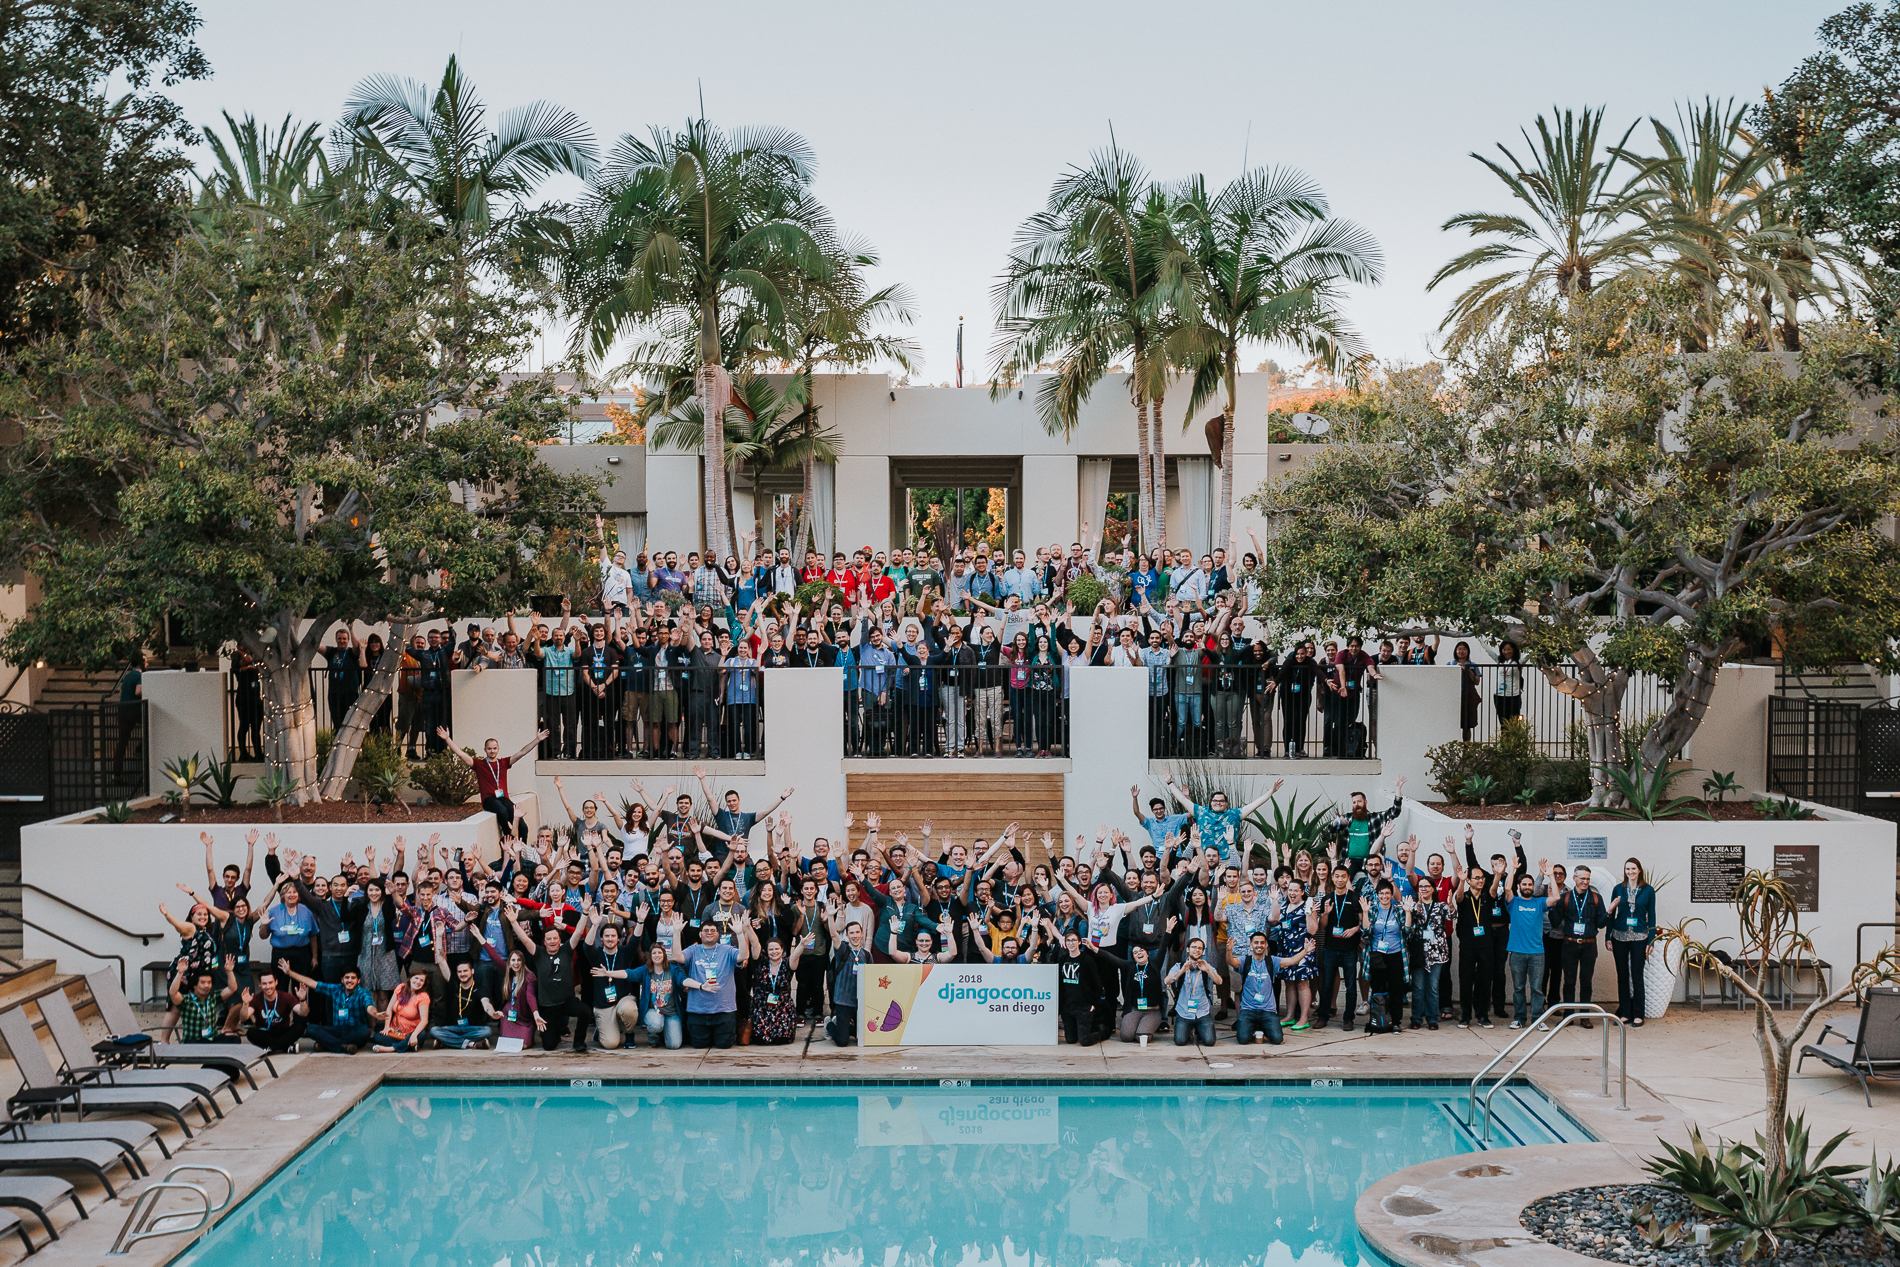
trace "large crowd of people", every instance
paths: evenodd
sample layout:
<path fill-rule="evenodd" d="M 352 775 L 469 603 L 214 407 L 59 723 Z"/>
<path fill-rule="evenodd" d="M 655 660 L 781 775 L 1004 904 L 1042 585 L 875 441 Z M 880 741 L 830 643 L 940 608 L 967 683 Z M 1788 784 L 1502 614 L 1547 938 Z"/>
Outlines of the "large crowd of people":
<path fill-rule="evenodd" d="M 784 548 L 725 558 L 616 551 L 601 529 L 598 590 L 554 615 L 507 613 L 498 621 L 413 631 L 394 693 L 370 724 L 394 733 L 413 757 L 438 750 L 450 717 L 451 670 L 533 669 L 545 759 L 753 759 L 763 755 L 763 669 L 820 667 L 840 670 L 847 752 L 854 756 L 1063 756 L 1068 750 L 1068 668 L 1079 665 L 1123 666 L 1147 671 L 1151 757 L 1366 758 L 1376 752 L 1376 693 L 1386 665 L 1437 663 L 1440 639 L 1400 635 L 1377 642 L 1299 639 L 1277 646 L 1252 617 L 1263 579 L 1253 551 L 1231 566 L 1228 550 L 1148 555 L 1079 542 L 1005 553 L 978 542 L 945 561 L 926 551 L 861 549 L 826 560 L 810 549 L 798 565 Z M 332 725 L 347 714 L 384 652 L 382 638 L 344 625 L 323 650 L 324 702 Z M 242 758 L 259 752 L 262 706 L 256 667 L 239 654 L 233 668 L 236 745 Z M 1461 725 L 1467 738 L 1477 726 L 1481 681 L 1467 642 L 1458 642 L 1450 659 L 1464 668 Z M 1500 718 L 1521 712 L 1522 674 L 1507 644 L 1492 701 Z"/>
<path fill-rule="evenodd" d="M 1064 847 L 1045 833 L 1038 851 L 1013 822 L 988 839 L 950 840 L 926 821 L 909 830 L 848 816 L 835 838 L 798 839 L 788 804 L 796 789 L 751 810 L 696 768 L 697 791 L 669 786 L 653 797 L 636 778 L 623 808 L 589 797 L 575 807 L 558 779 L 562 826 L 542 825 L 532 840 L 504 832 L 497 857 L 402 839 L 321 863 L 263 836 L 265 884 L 253 891 L 258 832 L 246 835 L 244 863 L 218 864 L 207 832 L 205 891 L 179 883 L 191 902 L 182 918 L 160 907 L 181 938 L 169 991 L 180 1041 L 247 1041 L 272 1050 L 452 1047 L 526 1049 L 773 1045 L 822 1035 L 841 1047 L 857 1041 L 858 966 L 919 961 L 1056 966 L 1062 1039 L 1077 1044 L 1167 1036 L 1176 1044 L 1281 1043 L 1288 1032 L 1363 1025 L 1369 1034 L 1458 1025 L 1536 1024 L 1547 1000 L 1590 1001 L 1595 963 L 1606 939 L 1618 967 L 1618 1012 L 1641 1026 L 1643 962 L 1656 937 L 1654 891 L 1634 858 L 1606 895 L 1590 871 L 1477 853 L 1468 825 L 1462 851 L 1393 838 L 1401 799 L 1376 811 L 1357 793 L 1311 849 L 1247 839 L 1246 817 L 1280 788 L 1243 807 L 1214 791 L 1200 804 L 1171 780 L 1144 806 L 1133 788 L 1134 834 L 1106 824 Z M 506 757 L 475 758 L 495 765 L 505 794 Z"/>

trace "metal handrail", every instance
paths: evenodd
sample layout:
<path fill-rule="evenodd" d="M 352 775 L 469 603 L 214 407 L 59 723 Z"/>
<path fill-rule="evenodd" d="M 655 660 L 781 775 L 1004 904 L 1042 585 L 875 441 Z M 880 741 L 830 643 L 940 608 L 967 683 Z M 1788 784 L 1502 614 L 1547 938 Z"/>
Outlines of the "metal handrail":
<path fill-rule="evenodd" d="M 23 882 L 18 886 L 24 891 L 31 891 L 56 902 L 124 936 L 140 939 L 142 944 L 148 945 L 154 940 L 163 939 L 168 933 L 148 934 L 131 931 L 99 916 L 93 912 L 77 905 L 62 897 L 30 883 Z"/>
<path fill-rule="evenodd" d="M 1591 1004 L 1560 1004 L 1546 1010 L 1537 1023 L 1542 1024 L 1546 1018 L 1566 1009 L 1572 1009 L 1557 1022 L 1548 1033 L 1487 1091 L 1483 1100 L 1483 1131 L 1480 1140 L 1488 1145 L 1493 1117 L 1491 1102 L 1497 1092 L 1513 1078 L 1571 1022 L 1601 1016 L 1606 1022 L 1603 1034 L 1602 1069 L 1603 1084 L 1602 1097 L 1608 1098 L 1608 1021 L 1616 1022 L 1620 1038 L 1620 1069 L 1621 1101 L 1617 1111 L 1628 1111 L 1627 1096 L 1627 1028 L 1623 1018 Z"/>
<path fill-rule="evenodd" d="M 222 1211 L 230 1205 L 235 1196 L 235 1183 L 230 1173 L 223 1168 L 204 1164 L 180 1164 L 172 1168 L 165 1177 L 165 1181 L 170 1181 L 180 1174 L 187 1172 L 196 1172 L 214 1174 L 222 1178 L 226 1185 L 225 1195 L 221 1201 L 209 1207 L 209 1213 L 214 1215 Z"/>
<path fill-rule="evenodd" d="M 1559 1003 L 1549 1006 L 1533 1025 L 1528 1027 L 1494 1056 L 1471 1081 L 1464 1124 L 1468 1127 L 1473 1125 L 1478 1085 L 1491 1070 L 1501 1063 L 1520 1045 L 1535 1036 L 1535 1025 L 1540 1024 L 1551 1015 L 1570 1009 L 1588 1009 L 1598 1012 L 1602 1011 L 1595 1004 Z"/>
<path fill-rule="evenodd" d="M 92 958 L 116 961 L 119 967 L 122 992 L 128 988 L 127 977 L 127 964 L 122 956 L 106 952 L 99 952 L 74 942 L 62 935 L 25 919 L 22 915 L 18 917 L 23 928 L 30 928 L 54 939 Z"/>
<path fill-rule="evenodd" d="M 126 1221 L 108 1252 L 108 1256 L 125 1256 L 133 1244 L 144 1239 L 202 1230 L 209 1222 L 211 1208 L 208 1193 L 196 1184 L 162 1181 L 146 1188 L 137 1197 Z M 147 1228 L 143 1222 L 156 1206 L 156 1195 L 165 1191 L 182 1191 L 195 1194 L 203 1204 L 191 1226 L 175 1228 Z"/>

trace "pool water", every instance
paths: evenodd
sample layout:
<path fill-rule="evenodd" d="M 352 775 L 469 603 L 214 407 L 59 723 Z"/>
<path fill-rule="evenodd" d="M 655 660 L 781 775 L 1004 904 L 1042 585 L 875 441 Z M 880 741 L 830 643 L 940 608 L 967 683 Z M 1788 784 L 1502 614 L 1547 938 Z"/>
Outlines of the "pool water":
<path fill-rule="evenodd" d="M 1478 1147 L 1456 1120 L 1460 1088 L 1432 1086 L 1064 1086 L 746 1087 L 387 1086 L 372 1094 L 177 1261 L 195 1267 L 386 1264 L 422 1267 L 611 1267 L 637 1263 L 864 1267 L 1154 1263 L 1237 1264 L 1298 1259 L 1303 1267 L 1361 1260 L 1352 1207 L 1360 1190 L 1392 1171 Z M 1498 1098 L 1501 1145 L 1588 1138 L 1537 1092 L 1513 1086 Z"/>

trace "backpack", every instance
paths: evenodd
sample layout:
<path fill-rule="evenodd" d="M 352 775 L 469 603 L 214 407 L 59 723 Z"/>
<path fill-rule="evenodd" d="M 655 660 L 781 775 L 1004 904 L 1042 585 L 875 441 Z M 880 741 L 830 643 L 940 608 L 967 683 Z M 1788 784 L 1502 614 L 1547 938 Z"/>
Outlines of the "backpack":
<path fill-rule="evenodd" d="M 1342 759 L 1351 760 L 1364 760 L 1367 754 L 1367 729 L 1363 723 L 1355 721 L 1347 725 L 1343 741 Z"/>

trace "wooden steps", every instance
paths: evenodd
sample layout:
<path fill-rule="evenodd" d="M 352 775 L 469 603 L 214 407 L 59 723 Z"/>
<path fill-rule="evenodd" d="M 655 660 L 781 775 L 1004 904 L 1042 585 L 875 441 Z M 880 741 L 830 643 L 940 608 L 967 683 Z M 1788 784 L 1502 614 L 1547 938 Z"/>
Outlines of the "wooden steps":
<path fill-rule="evenodd" d="M 969 847 L 979 837 L 991 843 L 1010 821 L 1018 821 L 1022 850 L 1031 865 L 1047 861 L 1041 841 L 1042 832 L 1049 832 L 1060 857 L 1064 819 L 1064 775 L 1060 773 L 974 773 L 945 775 L 941 762 L 932 762 L 930 772 L 850 773 L 846 775 L 847 809 L 856 815 L 853 840 L 861 843 L 866 812 L 877 812 L 883 820 L 881 836 L 888 845 L 899 832 L 907 834 L 914 845 L 921 842 L 919 827 L 927 819 L 932 822 L 932 841 L 949 840 Z"/>
<path fill-rule="evenodd" d="M 89 673 L 75 667 L 55 667 L 39 692 L 34 705 L 42 711 L 83 706 L 94 706 L 117 699 L 118 683 L 123 671 L 117 670 Z"/>
<path fill-rule="evenodd" d="M 36 1000 L 63 990 L 81 1021 L 96 1017 L 97 1010 L 84 976 L 58 972 L 56 961 L 49 959 L 16 960 L 18 969 L 0 965 L 0 1012 L 23 1006 L 34 1019 L 36 1031 L 44 1031 L 44 1022 L 39 1017 Z"/>

